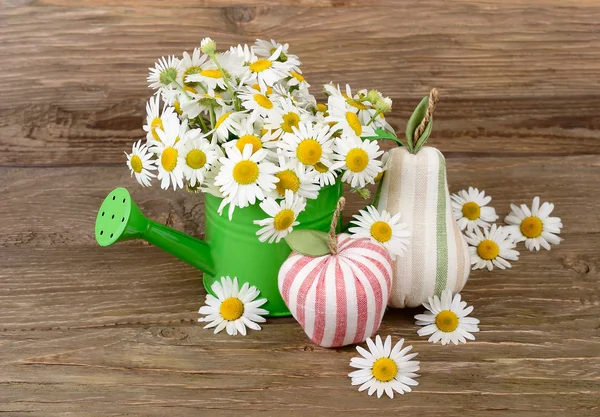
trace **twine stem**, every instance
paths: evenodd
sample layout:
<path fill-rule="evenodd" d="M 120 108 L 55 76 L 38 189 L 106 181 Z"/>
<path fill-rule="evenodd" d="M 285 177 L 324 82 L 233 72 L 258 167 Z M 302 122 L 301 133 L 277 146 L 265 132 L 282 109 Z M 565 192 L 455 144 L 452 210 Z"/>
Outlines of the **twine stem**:
<path fill-rule="evenodd" d="M 424 117 L 419 125 L 415 131 L 413 137 L 413 146 L 416 146 L 418 140 L 421 136 L 425 130 L 432 116 L 439 98 L 439 94 L 437 89 L 433 88 L 429 94 L 428 102 L 428 106 Z"/>
<path fill-rule="evenodd" d="M 333 215 L 329 233 L 329 239 L 328 244 L 331 254 L 336 255 L 338 251 L 337 242 L 337 235 L 336 231 L 339 218 L 343 209 L 345 205 L 345 198 L 341 197 L 338 201 L 336 209 Z"/>

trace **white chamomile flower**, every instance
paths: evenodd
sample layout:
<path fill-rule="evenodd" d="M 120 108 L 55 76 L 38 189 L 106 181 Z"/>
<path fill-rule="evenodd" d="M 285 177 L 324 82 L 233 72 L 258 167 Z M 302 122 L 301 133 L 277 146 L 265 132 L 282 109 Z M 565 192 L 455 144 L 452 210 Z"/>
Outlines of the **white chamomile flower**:
<path fill-rule="evenodd" d="M 334 131 L 341 130 L 343 136 L 351 136 L 366 137 L 375 135 L 374 129 L 367 125 L 368 121 L 360 120 L 359 113 L 362 109 L 363 103 L 352 99 L 351 97 L 347 98 L 342 95 L 332 94 L 328 97 L 328 110 L 329 114 L 326 118 L 326 122 L 335 123 L 332 128 Z"/>
<path fill-rule="evenodd" d="M 206 37 L 201 40 L 200 47 L 200 49 L 203 53 L 208 54 L 212 54 L 216 52 L 216 43 L 213 39 L 209 37 Z"/>
<path fill-rule="evenodd" d="M 235 112 L 233 108 L 228 106 L 224 106 L 216 110 L 215 120 L 215 125 L 213 131 L 213 138 L 221 142 L 225 142 L 229 140 L 230 134 L 237 135 L 237 132 L 240 128 L 239 120 L 240 118 L 240 113 Z"/>
<path fill-rule="evenodd" d="M 296 71 L 290 71 L 290 76 L 291 76 L 287 82 L 287 87 L 289 88 L 296 87 L 299 89 L 305 90 L 309 88 L 310 86 L 311 85 L 306 82 L 305 78 L 300 70 Z"/>
<path fill-rule="evenodd" d="M 456 345 L 460 342 L 465 343 L 469 340 L 475 340 L 475 337 L 471 334 L 479 331 L 479 320 L 472 317 L 467 317 L 473 310 L 473 306 L 467 307 L 467 303 L 461 300 L 460 294 L 456 294 L 453 299 L 451 290 L 444 289 L 440 298 L 436 295 L 428 298 L 428 302 L 422 304 L 428 311 L 423 314 L 419 314 L 415 316 L 416 324 L 420 326 L 424 326 L 417 331 L 419 336 L 426 336 L 431 335 L 428 340 L 436 344 L 439 340 L 443 346 L 451 342 Z"/>
<path fill-rule="evenodd" d="M 313 178 L 314 182 L 319 184 L 322 187 L 335 184 L 338 173 L 326 165 L 318 161 L 307 173 L 308 176 Z"/>
<path fill-rule="evenodd" d="M 207 294 L 205 304 L 199 310 L 199 314 L 206 316 L 198 319 L 199 322 L 209 322 L 204 328 L 214 328 L 214 334 L 218 333 L 224 329 L 230 336 L 234 336 L 239 333 L 245 336 L 247 332 L 246 328 L 257 330 L 261 330 L 261 326 L 256 323 L 262 323 L 267 320 L 261 316 L 268 315 L 268 311 L 260 307 L 266 303 L 267 299 L 257 299 L 260 292 L 255 286 L 251 286 L 246 282 L 239 288 L 238 279 L 227 277 L 221 277 L 221 281 L 215 281 L 210 288 L 215 295 Z"/>
<path fill-rule="evenodd" d="M 539 251 L 540 246 L 548 250 L 551 250 L 551 244 L 555 245 L 561 243 L 561 238 L 557 236 L 560 233 L 563 226 L 560 217 L 549 217 L 554 209 L 554 204 L 545 202 L 540 206 L 540 199 L 536 196 L 533 200 L 531 211 L 524 203 L 519 207 L 511 203 L 511 213 L 505 218 L 505 222 L 508 224 L 507 229 L 516 242 L 524 241 L 527 249 L 531 251 L 535 250 Z"/>
<path fill-rule="evenodd" d="M 416 372 L 420 370 L 419 361 L 412 360 L 418 353 L 407 354 L 413 349 L 410 345 L 403 348 L 404 339 L 402 339 L 392 347 L 391 335 L 386 337 L 384 343 L 378 334 L 374 342 L 370 337 L 366 341 L 369 351 L 357 345 L 356 349 L 361 356 L 350 359 L 350 366 L 359 369 L 347 374 L 352 380 L 352 386 L 359 385 L 358 392 L 368 390 L 368 396 L 376 392 L 379 399 L 385 392 L 390 398 L 394 398 L 394 391 L 400 394 L 412 391 L 411 386 L 417 386 L 418 382 L 414 378 L 420 377 Z"/>
<path fill-rule="evenodd" d="M 206 172 L 205 177 L 205 181 L 201 184 L 199 188 L 202 192 L 213 195 L 218 198 L 226 198 L 215 183 L 215 177 L 219 174 L 222 164 L 217 160 L 209 171 Z M 222 149 L 217 146 L 216 148 L 218 152 L 222 154 Z M 219 155 L 220 158 L 224 155 Z"/>
<path fill-rule="evenodd" d="M 175 89 L 177 86 L 179 59 L 173 56 L 168 56 L 167 58 L 163 57 L 156 62 L 154 67 L 149 68 L 150 71 L 147 80 L 149 87 L 156 90 L 159 89 Z"/>
<path fill-rule="evenodd" d="M 267 150 L 262 149 L 252 154 L 252 144 L 247 144 L 241 153 L 237 147 L 230 147 L 226 149 L 227 156 L 218 160 L 223 164 L 215 180 L 215 185 L 219 186 L 221 192 L 225 197 L 217 211 L 221 214 L 225 206 L 229 203 L 229 218 L 231 219 L 236 206 L 242 208 L 255 203 L 257 199 L 262 201 L 266 194 L 270 194 L 275 190 L 278 179 L 274 174 L 279 170 L 273 163 L 266 161 Z"/>
<path fill-rule="evenodd" d="M 279 197 L 283 197 L 288 189 L 294 193 L 308 199 L 317 199 L 320 187 L 313 182 L 313 178 L 307 174 L 305 166 L 300 163 L 295 159 L 286 160 L 286 158 L 280 155 L 279 160 L 279 170 L 275 175 L 279 180 L 276 184 L 276 192 Z"/>
<path fill-rule="evenodd" d="M 300 123 L 306 121 L 309 116 L 305 110 L 295 105 L 291 99 L 279 99 L 276 103 L 275 111 L 270 113 L 265 123 L 265 128 L 272 131 L 278 138 L 285 133 L 293 133 L 293 128 L 298 128 Z"/>
<path fill-rule="evenodd" d="M 337 138 L 335 142 L 334 152 L 334 157 L 338 162 L 334 163 L 332 169 L 341 169 L 345 170 L 342 179 L 354 188 L 363 188 L 367 184 L 372 184 L 377 176 L 382 170 L 382 165 L 381 161 L 376 159 L 383 153 L 380 149 L 376 141 L 362 140 L 358 137 L 353 135 L 348 137 Z"/>
<path fill-rule="evenodd" d="M 134 175 L 139 184 L 146 187 L 151 185 L 151 179 L 157 176 L 150 171 L 156 170 L 155 162 L 152 158 L 153 154 L 149 152 L 147 146 L 142 144 L 141 140 L 133 144 L 131 154 L 125 153 L 127 157 L 127 164 L 131 172 L 132 177 Z"/>
<path fill-rule="evenodd" d="M 160 141 L 157 131 L 157 129 L 164 130 L 164 126 L 174 119 L 178 119 L 174 111 L 173 107 L 166 106 L 166 103 L 163 107 L 162 112 L 160 110 L 160 95 L 154 95 L 146 104 L 146 124 L 142 127 L 146 134 L 147 141 L 150 146 L 154 142 Z"/>
<path fill-rule="evenodd" d="M 252 121 L 269 116 L 274 110 L 275 105 L 271 99 L 267 95 L 267 89 L 256 90 L 254 87 L 246 87 L 245 89 L 238 93 L 239 98 L 241 101 L 244 108 L 251 111 L 250 118 Z"/>
<path fill-rule="evenodd" d="M 282 49 L 278 58 L 279 61 L 284 62 L 292 67 L 291 70 L 297 70 L 301 63 L 298 56 L 289 53 L 289 44 L 281 44 L 271 39 L 269 43 L 269 41 L 257 39 L 253 48 L 254 53 L 261 57 L 268 57 L 275 53 L 280 47 Z"/>
<path fill-rule="evenodd" d="M 195 48 L 191 55 L 186 52 L 183 52 L 183 57 L 179 63 L 178 68 L 178 80 L 187 92 L 198 93 L 197 82 L 191 82 L 187 79 L 189 75 L 200 74 L 203 66 L 208 58 L 208 56 L 201 53 L 200 48 Z"/>
<path fill-rule="evenodd" d="M 360 90 L 357 94 L 353 95 L 350 87 L 347 83 L 345 92 L 342 92 L 338 84 L 337 88 L 331 84 L 324 85 L 324 87 L 327 94 L 332 97 L 332 101 L 340 104 L 344 100 L 346 101 L 346 105 L 356 109 L 356 114 L 362 125 L 367 125 L 375 112 L 370 101 L 366 100 L 361 100 L 366 97 L 367 91 L 365 90 Z"/>
<path fill-rule="evenodd" d="M 297 127 L 293 127 L 292 133 L 285 133 L 279 143 L 279 147 L 287 158 L 292 158 L 296 159 L 302 164 L 307 167 L 313 167 L 319 163 L 328 167 L 332 164 L 332 158 L 334 142 L 331 137 L 333 133 L 327 125 L 320 125 L 309 123 L 300 123 Z"/>
<path fill-rule="evenodd" d="M 164 130 L 157 129 L 160 141 L 154 142 L 154 146 L 150 149 L 158 155 L 158 174 L 157 178 L 161 181 L 161 188 L 167 190 L 172 183 L 174 191 L 178 187 L 183 189 L 183 166 L 185 162 L 182 156 L 182 146 L 186 139 L 180 136 L 183 130 L 179 124 L 178 120 L 171 121 L 166 125 Z M 187 128 L 187 121 L 184 121 L 185 128 Z"/>
<path fill-rule="evenodd" d="M 268 86 L 272 86 L 279 81 L 289 76 L 289 72 L 292 66 L 286 62 L 285 63 L 278 60 L 282 50 L 282 46 L 280 46 L 268 57 L 260 57 L 255 55 L 250 58 L 247 69 L 249 79 L 255 79 L 261 87 Z"/>
<path fill-rule="evenodd" d="M 269 243 L 278 242 L 292 231 L 294 227 L 300 224 L 296 220 L 300 212 L 304 210 L 306 206 L 306 200 L 298 194 L 294 194 L 291 190 L 286 190 L 284 199 L 279 202 L 271 198 L 267 198 L 260 203 L 260 206 L 264 212 L 270 216 L 266 219 L 253 221 L 255 225 L 262 226 L 256 233 L 260 241 L 264 242 L 268 240 Z"/>
<path fill-rule="evenodd" d="M 353 215 L 354 219 L 349 223 L 357 225 L 349 228 L 349 232 L 356 238 L 369 238 L 382 244 L 389 252 L 393 259 L 398 255 L 402 255 L 406 250 L 406 246 L 409 242 L 408 237 L 410 234 L 405 223 L 400 223 L 401 214 L 399 213 L 393 216 L 385 210 L 380 213 L 374 206 L 367 206 L 365 210 L 360 210 L 358 215 Z"/>
<path fill-rule="evenodd" d="M 269 131 L 261 132 L 261 129 L 256 128 L 254 122 L 247 118 L 245 122 L 240 123 L 241 127 L 237 131 L 238 139 L 232 140 L 224 143 L 222 147 L 226 148 L 233 146 L 237 147 L 240 152 L 243 152 L 245 146 L 248 144 L 252 144 L 252 154 L 263 148 L 268 149 L 267 159 L 272 160 L 276 160 L 273 149 L 277 146 L 274 135 Z"/>
<path fill-rule="evenodd" d="M 462 230 L 472 231 L 478 227 L 485 229 L 489 228 L 491 223 L 495 222 L 498 218 L 495 209 L 487 206 L 492 199 L 490 196 L 485 196 L 485 191 L 480 192 L 477 188 L 469 187 L 468 191 L 463 189 L 457 193 L 451 195 L 453 212 L 459 227 Z"/>
<path fill-rule="evenodd" d="M 201 114 L 205 114 L 209 113 L 210 109 L 213 108 L 217 110 L 226 105 L 224 96 L 214 91 L 209 91 L 205 93 L 184 95 L 180 95 L 180 107 L 183 114 L 189 118 L 194 118 Z"/>
<path fill-rule="evenodd" d="M 473 270 L 487 268 L 490 272 L 495 266 L 501 269 L 511 268 L 511 264 L 507 260 L 517 261 L 520 253 L 514 249 L 516 245 L 513 239 L 505 228 L 493 224 L 490 229 L 484 229 L 483 232 L 477 227 L 473 232 L 466 232 L 465 237 L 470 246 L 469 249 Z"/>
<path fill-rule="evenodd" d="M 204 181 L 206 173 L 211 169 L 218 157 L 216 149 L 216 145 L 211 144 L 204 134 L 197 132 L 195 137 L 188 139 L 182 144 L 181 149 L 182 157 L 184 161 L 183 168 L 184 177 L 189 183 L 193 187 L 201 185 Z"/>

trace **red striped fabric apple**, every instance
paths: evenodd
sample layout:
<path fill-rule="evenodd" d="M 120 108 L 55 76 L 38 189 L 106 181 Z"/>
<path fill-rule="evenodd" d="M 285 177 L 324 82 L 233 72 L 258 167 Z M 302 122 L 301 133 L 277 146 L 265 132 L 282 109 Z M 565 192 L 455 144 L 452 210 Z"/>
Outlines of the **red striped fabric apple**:
<path fill-rule="evenodd" d="M 294 251 L 281 267 L 278 280 L 279 289 L 284 300 L 293 315 L 313 342 L 324 347 L 336 347 L 362 342 L 376 333 L 379 328 L 391 292 L 392 260 L 386 248 L 382 245 L 369 239 L 356 239 L 347 234 L 335 235 L 335 226 L 344 201 L 342 197 L 332 223 L 332 230 L 329 234 L 321 232 L 302 230 L 292 232 L 287 240 Z"/>

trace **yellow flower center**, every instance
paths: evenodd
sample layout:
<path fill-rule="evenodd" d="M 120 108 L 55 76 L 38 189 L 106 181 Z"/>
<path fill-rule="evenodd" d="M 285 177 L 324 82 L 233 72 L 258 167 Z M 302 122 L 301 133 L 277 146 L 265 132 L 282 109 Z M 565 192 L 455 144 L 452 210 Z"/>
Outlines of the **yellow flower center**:
<path fill-rule="evenodd" d="M 238 298 L 234 297 L 229 297 L 222 302 L 220 306 L 220 314 L 222 318 L 228 321 L 234 321 L 238 319 L 243 315 L 244 311 L 244 304 Z"/>
<path fill-rule="evenodd" d="M 300 74 L 296 72 L 292 71 L 291 70 L 290 75 L 298 81 L 300 82 L 304 82 L 305 80 L 305 78 Z"/>
<path fill-rule="evenodd" d="M 196 94 L 197 94 L 197 90 L 194 87 L 187 85 L 185 87 L 184 85 L 184 90 L 191 93 Z"/>
<path fill-rule="evenodd" d="M 543 231 L 543 224 L 541 220 L 537 217 L 532 216 L 526 218 L 521 222 L 520 229 L 523 235 L 529 238 L 536 238 L 540 236 Z"/>
<path fill-rule="evenodd" d="M 175 112 L 179 115 L 183 114 L 182 113 L 181 105 L 180 105 L 179 101 L 174 101 L 174 106 Z"/>
<path fill-rule="evenodd" d="M 197 149 L 193 149 L 187 154 L 186 159 L 186 163 L 190 168 L 195 169 L 199 169 L 205 166 L 207 158 L 205 153 L 201 150 Z"/>
<path fill-rule="evenodd" d="M 322 154 L 322 148 L 320 144 L 317 140 L 311 138 L 302 140 L 299 144 L 296 152 L 298 160 L 305 165 L 314 165 L 320 161 Z"/>
<path fill-rule="evenodd" d="M 281 180 L 276 183 L 276 188 L 277 192 L 281 195 L 285 195 L 285 190 L 291 190 L 295 194 L 299 190 L 300 186 L 300 182 L 299 178 L 295 172 L 288 169 L 289 170 L 284 170 L 274 175 Z"/>
<path fill-rule="evenodd" d="M 323 113 L 327 112 L 327 106 L 325 104 L 319 103 L 317 105 L 317 109 L 318 111 Z"/>
<path fill-rule="evenodd" d="M 265 70 L 266 70 L 272 66 L 272 62 L 270 60 L 266 59 L 260 59 L 249 65 L 250 66 L 250 70 L 255 73 L 261 72 Z"/>
<path fill-rule="evenodd" d="M 266 95 L 271 95 L 273 91 L 272 87 L 268 86 L 266 88 Z M 253 84 L 252 88 L 260 92 L 261 90 L 260 85 L 256 83 L 257 84 Z"/>
<path fill-rule="evenodd" d="M 187 82 L 186 79 L 188 75 L 198 74 L 202 74 L 202 69 L 198 66 L 192 66 L 185 70 L 185 71 L 183 75 L 184 86 L 192 86 L 196 84 L 197 83 L 191 82 Z"/>
<path fill-rule="evenodd" d="M 215 125 L 215 129 L 219 128 L 224 121 L 231 115 L 231 112 L 227 112 L 220 116 Z"/>
<path fill-rule="evenodd" d="M 342 93 L 342 96 L 347 99 L 347 103 L 351 106 L 356 108 L 360 110 L 367 110 L 367 106 L 365 105 L 361 102 L 354 99 L 350 97 L 345 93 Z"/>
<path fill-rule="evenodd" d="M 324 164 L 320 162 L 317 162 L 314 166 L 315 170 L 320 173 L 325 173 L 329 171 L 329 168 Z"/>
<path fill-rule="evenodd" d="M 283 122 L 281 125 L 282 130 L 288 133 L 293 133 L 292 127 L 296 127 L 297 129 L 300 119 L 300 118 L 298 114 L 293 112 L 290 112 L 282 116 L 283 120 Z"/>
<path fill-rule="evenodd" d="M 378 183 L 382 178 L 385 172 L 386 171 L 382 171 L 380 172 L 375 176 L 374 181 L 376 183 Z"/>
<path fill-rule="evenodd" d="M 255 162 L 248 160 L 242 160 L 236 164 L 233 170 L 233 178 L 238 184 L 247 185 L 255 182 L 258 178 L 259 174 L 259 170 L 258 166 Z"/>
<path fill-rule="evenodd" d="M 253 96 L 255 101 L 262 107 L 267 109 L 271 109 L 273 108 L 273 104 L 271 100 L 264 95 L 260 94 L 254 94 Z"/>
<path fill-rule="evenodd" d="M 448 333 L 452 332 L 456 330 L 459 324 L 459 320 L 457 315 L 453 311 L 447 310 L 443 310 L 436 316 L 435 321 L 437 328 L 442 331 Z"/>
<path fill-rule="evenodd" d="M 210 78 L 217 79 L 222 78 L 222 73 L 217 69 L 204 69 L 206 70 L 201 70 L 200 74 L 203 76 Z"/>
<path fill-rule="evenodd" d="M 346 165 L 350 171 L 355 172 L 361 172 L 365 170 L 367 166 L 369 161 L 369 157 L 366 151 L 362 149 L 358 148 L 354 148 L 349 151 L 346 157 Z"/>
<path fill-rule="evenodd" d="M 283 231 L 288 229 L 294 221 L 295 215 L 294 211 L 290 209 L 282 209 L 274 218 L 274 228 L 279 231 Z"/>
<path fill-rule="evenodd" d="M 388 382 L 394 379 L 398 373 L 398 369 L 397 365 L 393 359 L 387 358 L 380 358 L 375 361 L 373 365 L 372 370 L 373 377 L 377 380 L 381 382 Z"/>
<path fill-rule="evenodd" d="M 384 243 L 390 240 L 392 236 L 392 229 L 388 222 L 382 221 L 377 221 L 372 224 L 370 230 L 371 236 L 379 242 Z"/>
<path fill-rule="evenodd" d="M 236 143 L 236 146 L 242 153 L 244 148 L 247 144 L 252 144 L 252 153 L 256 152 L 262 148 L 262 143 L 261 139 L 254 135 L 249 134 L 241 136 Z"/>
<path fill-rule="evenodd" d="M 154 139 L 160 142 L 160 138 L 157 132 L 156 131 L 157 129 L 164 130 L 164 127 L 161 118 L 157 117 L 152 120 L 151 125 L 151 133 Z"/>
<path fill-rule="evenodd" d="M 480 207 L 477 203 L 473 202 L 468 202 L 464 204 L 462 208 L 462 212 L 463 216 L 469 220 L 477 220 L 480 216 Z"/>
<path fill-rule="evenodd" d="M 345 116 L 349 126 L 350 126 L 357 136 L 360 136 L 362 133 L 362 127 L 357 115 L 355 113 L 351 112 L 346 112 L 346 116 Z"/>
<path fill-rule="evenodd" d="M 138 155 L 133 155 L 130 160 L 130 164 L 132 169 L 135 173 L 141 173 L 142 171 L 143 165 L 141 159 Z"/>
<path fill-rule="evenodd" d="M 164 170 L 171 172 L 176 168 L 177 164 L 178 154 L 178 150 L 172 147 L 168 147 L 163 150 L 161 157 L 161 164 Z"/>
<path fill-rule="evenodd" d="M 477 253 L 481 259 L 488 260 L 492 260 L 496 258 L 499 254 L 499 247 L 497 243 L 491 240 L 487 239 L 480 242 L 477 248 Z"/>

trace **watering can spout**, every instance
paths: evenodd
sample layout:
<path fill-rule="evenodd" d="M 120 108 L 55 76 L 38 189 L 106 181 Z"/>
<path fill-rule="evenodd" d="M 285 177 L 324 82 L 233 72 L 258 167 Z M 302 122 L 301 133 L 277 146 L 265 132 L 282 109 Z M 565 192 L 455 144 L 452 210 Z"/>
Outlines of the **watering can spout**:
<path fill-rule="evenodd" d="M 142 239 L 168 252 L 182 260 L 210 275 L 214 275 L 214 266 L 209 247 L 207 243 L 176 230 L 146 218 L 137 206 L 125 188 L 115 188 L 104 200 L 98 212 L 95 227 L 96 240 L 100 246 L 108 246 L 119 241 L 135 239 Z"/>

